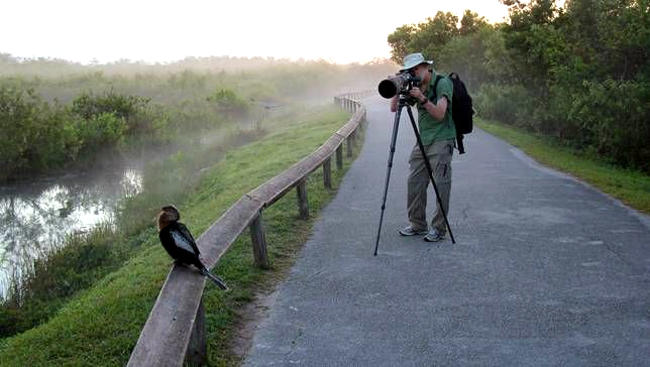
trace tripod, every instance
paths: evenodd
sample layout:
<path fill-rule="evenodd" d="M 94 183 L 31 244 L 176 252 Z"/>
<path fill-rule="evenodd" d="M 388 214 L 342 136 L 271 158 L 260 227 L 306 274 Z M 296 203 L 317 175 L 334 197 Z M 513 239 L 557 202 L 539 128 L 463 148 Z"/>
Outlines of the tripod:
<path fill-rule="evenodd" d="M 374 256 L 376 256 L 379 244 L 385 209 L 385 207 L 392 168 L 396 142 L 401 114 L 402 109 L 406 107 L 419 149 L 423 157 L 426 169 L 432 184 L 437 200 L 438 206 L 442 213 L 445 223 L 450 235 L 453 244 L 455 244 L 455 240 L 440 198 L 438 191 L 437 186 L 433 177 L 433 172 L 428 158 L 412 113 L 411 107 L 408 103 L 408 97 L 400 93 L 398 109 L 396 113 L 393 127 L 387 171 L 385 184 L 379 226 L 377 234 Z"/>

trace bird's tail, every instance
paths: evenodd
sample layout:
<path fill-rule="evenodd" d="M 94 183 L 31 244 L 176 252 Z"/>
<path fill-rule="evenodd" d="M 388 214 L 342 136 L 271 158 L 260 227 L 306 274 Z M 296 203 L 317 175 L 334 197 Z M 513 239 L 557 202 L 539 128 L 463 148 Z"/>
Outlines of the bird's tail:
<path fill-rule="evenodd" d="M 219 288 L 223 290 L 227 290 L 229 289 L 225 282 L 219 277 L 209 272 L 207 268 L 204 267 L 200 269 L 201 273 L 211 279 Z"/>

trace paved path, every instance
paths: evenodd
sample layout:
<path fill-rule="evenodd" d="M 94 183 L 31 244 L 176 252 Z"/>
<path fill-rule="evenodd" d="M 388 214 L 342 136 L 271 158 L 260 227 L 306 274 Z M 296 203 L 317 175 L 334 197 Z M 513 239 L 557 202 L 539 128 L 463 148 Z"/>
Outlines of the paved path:
<path fill-rule="evenodd" d="M 277 297 L 257 331 L 245 365 L 366 366 L 650 366 L 650 220 L 626 208 L 610 198 L 573 179 L 540 166 L 509 145 L 479 130 L 466 138 L 467 155 L 454 157 L 450 220 L 458 243 L 427 244 L 419 238 L 402 238 L 395 231 L 406 223 L 406 191 L 407 157 L 415 141 L 405 112 L 401 125 L 379 256 L 371 256 L 379 218 L 392 121 L 386 102 L 372 98 L 367 100 L 369 126 L 363 150 L 346 176 L 335 199 L 327 206 L 287 280 L 278 288 Z"/>

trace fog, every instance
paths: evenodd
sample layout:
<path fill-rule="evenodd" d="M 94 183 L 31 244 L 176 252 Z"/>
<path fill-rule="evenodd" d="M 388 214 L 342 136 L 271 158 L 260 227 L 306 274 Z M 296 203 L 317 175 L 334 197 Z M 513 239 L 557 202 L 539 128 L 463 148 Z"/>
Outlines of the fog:
<path fill-rule="evenodd" d="M 113 226 L 117 209 L 126 199 L 139 193 L 159 177 L 162 167 L 178 164 L 191 167 L 184 172 L 191 176 L 213 164 L 217 156 L 201 158 L 204 151 L 222 152 L 266 133 L 284 119 L 291 119 L 297 111 L 317 105 L 331 104 L 334 96 L 340 93 L 375 89 L 378 81 L 398 68 L 389 60 L 378 60 L 372 63 L 339 65 L 321 61 L 290 61 L 285 59 L 220 57 L 187 58 L 178 62 L 163 64 L 150 64 L 125 60 L 116 63 L 86 65 L 57 59 L 20 59 L 7 54 L 0 54 L 0 89 L 22 91 L 22 99 L 26 101 L 29 89 L 35 94 L 30 103 L 44 104 L 43 115 L 59 110 L 63 119 L 74 118 L 75 105 L 83 94 L 91 99 L 109 96 L 132 96 L 144 98 L 137 116 L 125 118 L 137 126 L 147 123 L 153 131 L 141 136 L 126 135 L 120 144 L 84 150 L 74 161 L 37 172 L 27 165 L 13 180 L 0 185 L 0 219 L 3 225 L 0 237 L 0 296 L 7 293 L 10 284 L 29 270 L 34 259 L 44 256 L 61 246 L 69 236 L 82 235 L 101 223 Z M 185 155 L 191 155 L 190 163 L 173 163 Z M 10 116 L 5 116 L 2 123 L 22 124 Z M 6 143 L 13 139 L 11 135 L 2 135 Z"/>

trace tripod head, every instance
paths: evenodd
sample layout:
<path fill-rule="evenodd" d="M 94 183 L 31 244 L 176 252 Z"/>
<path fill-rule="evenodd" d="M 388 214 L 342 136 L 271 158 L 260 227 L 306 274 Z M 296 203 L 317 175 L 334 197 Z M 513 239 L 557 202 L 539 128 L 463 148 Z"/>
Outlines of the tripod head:
<path fill-rule="evenodd" d="M 399 103 L 398 107 L 407 106 L 405 105 L 414 106 L 417 102 L 417 101 L 415 97 L 410 96 L 409 92 L 407 91 L 405 92 L 401 92 L 399 95 Z"/>

